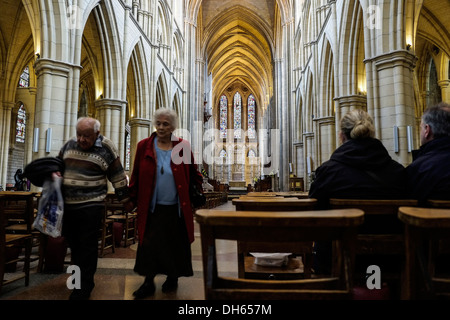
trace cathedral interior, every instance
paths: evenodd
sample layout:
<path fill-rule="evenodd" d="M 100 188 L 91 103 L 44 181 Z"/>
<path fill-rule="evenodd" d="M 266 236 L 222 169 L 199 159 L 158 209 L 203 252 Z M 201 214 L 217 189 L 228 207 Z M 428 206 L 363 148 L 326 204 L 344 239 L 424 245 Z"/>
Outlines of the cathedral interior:
<path fill-rule="evenodd" d="M 450 1 L 424 0 L 393 1 L 381 0 L 107 0 L 52 1 L 1 0 L 0 29 L 0 184 L 4 190 L 13 189 L 15 173 L 37 158 L 57 155 L 63 143 L 74 136 L 77 118 L 89 115 L 101 120 L 101 133 L 116 143 L 126 171 L 132 170 L 136 144 L 153 132 L 152 115 L 158 108 L 172 108 L 180 115 L 176 135 L 191 141 L 196 161 L 209 179 L 219 184 L 240 187 L 255 186 L 269 178 L 272 190 L 287 191 L 293 178 L 301 178 L 307 191 L 315 169 L 329 158 L 338 145 L 338 123 L 343 113 L 355 108 L 365 109 L 374 119 L 377 138 L 383 142 L 393 159 L 405 165 L 411 162 L 411 151 L 418 147 L 418 125 L 425 107 L 441 101 L 450 101 L 450 36 Z"/>

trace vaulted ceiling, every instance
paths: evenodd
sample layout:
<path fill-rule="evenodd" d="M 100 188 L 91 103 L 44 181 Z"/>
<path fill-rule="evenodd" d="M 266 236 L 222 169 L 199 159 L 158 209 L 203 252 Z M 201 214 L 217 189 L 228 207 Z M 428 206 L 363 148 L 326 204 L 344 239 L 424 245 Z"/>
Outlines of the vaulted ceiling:
<path fill-rule="evenodd" d="M 212 75 L 213 97 L 213 104 L 217 106 L 220 95 L 235 83 L 240 83 L 255 95 L 259 107 L 266 107 L 272 94 L 273 88 L 274 30 L 276 12 L 278 8 L 275 0 L 261 0 L 239 1 L 227 0 L 221 1 L 203 0 L 198 23 L 203 26 L 202 49 L 207 62 L 208 73 Z"/>

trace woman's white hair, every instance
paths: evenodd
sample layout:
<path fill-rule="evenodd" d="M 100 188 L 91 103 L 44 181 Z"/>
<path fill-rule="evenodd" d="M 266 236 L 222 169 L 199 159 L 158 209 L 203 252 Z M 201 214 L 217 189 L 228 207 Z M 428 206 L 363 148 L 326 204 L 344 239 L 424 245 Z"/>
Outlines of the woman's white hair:
<path fill-rule="evenodd" d="M 167 108 L 160 108 L 156 110 L 154 114 L 154 126 L 156 126 L 156 120 L 157 120 L 162 116 L 167 116 L 170 120 L 171 125 L 174 130 L 177 128 L 178 122 L 178 116 L 175 110 Z"/>

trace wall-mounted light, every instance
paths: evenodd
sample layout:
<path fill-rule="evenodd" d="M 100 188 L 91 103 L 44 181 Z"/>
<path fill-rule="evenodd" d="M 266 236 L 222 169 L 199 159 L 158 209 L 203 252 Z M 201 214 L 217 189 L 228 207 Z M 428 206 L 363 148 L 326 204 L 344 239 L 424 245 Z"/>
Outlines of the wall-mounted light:
<path fill-rule="evenodd" d="M 394 146 L 394 152 L 397 153 L 399 152 L 399 134 L 398 127 L 396 126 L 394 126 L 393 129 Z"/>
<path fill-rule="evenodd" d="M 411 44 L 407 44 L 406 47 L 407 50 L 410 51 L 412 45 Z"/>
<path fill-rule="evenodd" d="M 413 133 L 412 126 L 407 126 L 407 135 L 408 147 L 408 151 L 409 153 L 412 152 L 413 148 Z"/>
<path fill-rule="evenodd" d="M 38 52 L 35 53 L 37 59 L 41 58 L 40 57 L 40 53 Z"/>
<path fill-rule="evenodd" d="M 47 130 L 46 143 L 46 151 L 47 153 L 51 152 L 51 148 L 52 134 L 52 128 L 48 128 Z"/>
<path fill-rule="evenodd" d="M 33 146 L 33 152 L 38 152 L 39 142 L 39 128 L 34 128 Z"/>

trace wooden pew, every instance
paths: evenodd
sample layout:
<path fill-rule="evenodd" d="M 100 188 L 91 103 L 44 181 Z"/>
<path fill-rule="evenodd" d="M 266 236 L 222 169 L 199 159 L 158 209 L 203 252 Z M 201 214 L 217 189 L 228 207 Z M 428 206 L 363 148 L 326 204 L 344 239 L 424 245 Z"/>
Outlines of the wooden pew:
<path fill-rule="evenodd" d="M 243 242 L 239 241 L 237 244 L 239 277 L 244 278 L 270 278 L 279 279 L 288 278 L 311 277 L 313 246 L 313 242 L 287 243 L 259 243 Z M 238 211 L 297 211 L 314 210 L 317 202 L 317 199 L 305 199 L 277 197 L 250 198 L 242 197 L 232 201 Z M 287 266 L 270 268 L 266 266 L 259 266 L 255 264 L 255 258 L 248 254 L 252 252 L 263 252 L 268 253 L 281 252 L 294 253 L 289 257 Z M 298 256 L 303 256 L 303 271 L 300 267 Z"/>
<path fill-rule="evenodd" d="M 450 240 L 450 209 L 437 208 L 400 207 L 398 211 L 398 217 L 405 225 L 405 250 L 406 260 L 404 274 L 404 280 L 402 286 L 402 299 L 435 299 L 439 297 L 445 297 L 448 299 L 450 295 L 450 277 L 448 271 L 444 274 L 438 275 L 435 274 L 436 262 L 436 256 L 430 249 L 430 243 L 438 241 L 442 239 Z"/>
<path fill-rule="evenodd" d="M 330 209 L 336 209 L 355 208 L 363 210 L 365 214 L 364 222 L 358 229 L 356 248 L 354 280 L 365 287 L 367 268 L 373 264 L 378 265 L 381 269 L 383 282 L 387 281 L 389 293 L 399 297 L 402 269 L 401 265 L 404 260 L 404 228 L 397 216 L 399 206 L 418 206 L 417 200 L 407 199 L 383 200 L 365 199 L 330 199 Z"/>
<path fill-rule="evenodd" d="M 294 210 L 303 210 L 304 207 L 306 210 L 310 210 L 311 208 L 316 206 L 317 200 L 310 198 L 306 199 L 290 198 L 277 197 L 271 198 L 273 197 L 268 198 L 264 197 L 258 198 L 240 197 L 242 198 L 234 199 L 232 200 L 232 204 L 236 206 L 236 210 L 242 210 L 265 211 L 276 211 L 285 210 L 289 211 Z"/>
<path fill-rule="evenodd" d="M 352 268 L 356 228 L 363 222 L 364 212 L 357 209 L 348 210 L 302 211 L 291 212 L 243 211 L 198 210 L 194 216 L 200 227 L 205 297 L 207 300 L 216 299 L 243 300 L 249 299 L 258 300 L 273 299 L 287 300 L 296 299 L 337 299 L 350 298 L 352 290 Z M 234 240 L 244 242 L 278 243 L 289 242 L 305 242 L 317 240 L 332 240 L 337 242 L 336 262 L 331 277 L 315 279 L 285 280 L 260 280 L 224 277 L 218 275 L 218 269 L 216 253 L 216 239 Z"/>

